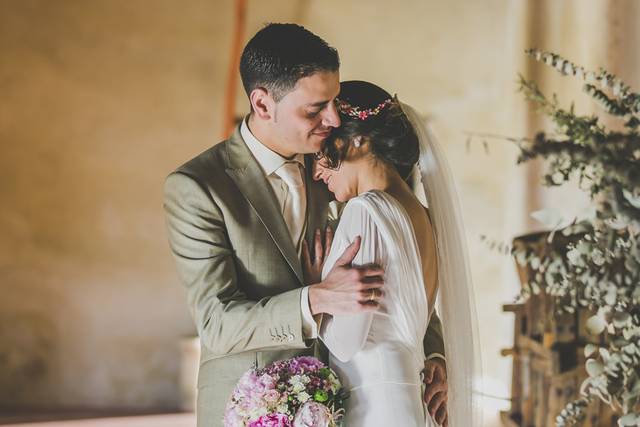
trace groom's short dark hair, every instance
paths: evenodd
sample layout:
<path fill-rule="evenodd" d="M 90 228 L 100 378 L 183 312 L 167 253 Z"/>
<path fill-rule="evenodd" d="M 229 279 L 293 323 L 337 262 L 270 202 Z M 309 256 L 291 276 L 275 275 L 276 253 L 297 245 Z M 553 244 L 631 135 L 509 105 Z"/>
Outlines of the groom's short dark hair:
<path fill-rule="evenodd" d="M 253 37 L 244 48 L 240 62 L 240 72 L 244 88 L 248 96 L 256 88 L 262 87 L 268 90 L 277 102 L 295 87 L 296 82 L 300 79 L 321 71 L 337 71 L 340 66 L 338 52 L 321 38 L 299 25 L 291 24 L 272 23 L 267 25 L 257 33 Z"/>

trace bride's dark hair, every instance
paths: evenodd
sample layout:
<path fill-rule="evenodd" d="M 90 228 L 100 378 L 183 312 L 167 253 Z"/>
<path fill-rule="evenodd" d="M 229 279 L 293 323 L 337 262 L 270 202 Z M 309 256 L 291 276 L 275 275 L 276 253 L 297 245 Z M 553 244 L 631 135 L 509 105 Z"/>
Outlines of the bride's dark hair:
<path fill-rule="evenodd" d="M 324 142 L 321 154 L 327 161 L 330 167 L 338 167 L 340 162 L 346 157 L 348 148 L 357 137 L 361 137 L 369 142 L 371 152 L 377 159 L 381 160 L 394 167 L 405 180 L 409 179 L 413 167 L 419 158 L 419 140 L 409 120 L 402 110 L 397 100 L 386 91 L 375 84 L 363 81 L 346 81 L 341 83 L 337 103 L 343 106 L 347 104 L 358 109 L 349 113 L 343 108 L 339 108 L 341 122 L 341 126 L 333 130 L 331 135 Z M 364 119 L 357 116 L 357 111 L 375 110 L 379 105 L 386 103 L 376 114 L 370 114 Z"/>

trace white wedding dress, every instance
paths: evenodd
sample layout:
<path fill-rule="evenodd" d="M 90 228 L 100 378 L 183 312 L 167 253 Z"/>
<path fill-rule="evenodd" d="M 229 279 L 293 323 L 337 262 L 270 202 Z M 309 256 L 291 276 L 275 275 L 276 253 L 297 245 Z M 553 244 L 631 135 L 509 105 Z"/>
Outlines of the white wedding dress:
<path fill-rule="evenodd" d="M 332 269 L 337 259 L 356 236 L 362 236 L 361 248 L 353 262 L 354 266 L 375 263 L 385 269 L 384 299 L 382 308 L 378 312 L 352 315 L 326 316 L 321 326 L 320 337 L 331 352 L 330 364 L 351 394 L 346 403 L 345 427 L 413 427 L 436 426 L 426 411 L 422 398 L 423 392 L 421 374 L 424 364 L 423 340 L 430 316 L 424 282 L 418 245 L 410 218 L 402 205 L 390 195 L 381 191 L 370 191 L 351 199 L 345 207 L 335 233 L 333 243 L 323 269 L 323 279 Z"/>

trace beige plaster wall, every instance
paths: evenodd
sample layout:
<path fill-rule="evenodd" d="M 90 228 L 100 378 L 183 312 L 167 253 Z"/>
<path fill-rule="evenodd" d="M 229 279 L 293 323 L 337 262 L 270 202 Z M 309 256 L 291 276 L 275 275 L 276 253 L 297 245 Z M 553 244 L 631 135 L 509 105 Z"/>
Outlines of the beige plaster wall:
<path fill-rule="evenodd" d="M 165 239 L 162 211 L 162 185 L 164 176 L 183 160 L 214 143 L 221 119 L 219 94 L 224 79 L 227 16 L 218 12 L 215 2 L 189 1 L 119 1 L 0 1 L 0 140 L 3 148 L 0 158 L 0 288 L 0 404 L 7 406 L 171 407 L 178 405 L 178 337 L 194 332 L 181 289 L 178 284 Z"/>
<path fill-rule="evenodd" d="M 220 140 L 223 100 L 232 30 L 233 5 L 231 1 L 118 0 L 100 1 L 4 0 L 0 2 L 0 196 L 0 290 L 0 408 L 177 408 L 180 402 L 179 338 L 195 333 L 167 246 L 162 208 L 162 180 L 172 169 Z M 252 2 L 251 27 L 255 28 L 270 20 L 293 20 L 299 5 L 292 1 Z"/>

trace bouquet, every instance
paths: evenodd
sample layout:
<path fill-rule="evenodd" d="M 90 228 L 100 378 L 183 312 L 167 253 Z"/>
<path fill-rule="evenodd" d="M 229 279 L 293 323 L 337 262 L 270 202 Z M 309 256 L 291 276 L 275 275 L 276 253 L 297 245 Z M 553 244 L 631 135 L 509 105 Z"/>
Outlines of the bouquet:
<path fill-rule="evenodd" d="M 303 356 L 275 362 L 260 369 L 251 369 L 241 377 L 226 406 L 224 418 L 224 427 L 337 427 L 344 412 L 343 403 L 346 393 L 334 371 L 314 357 Z"/>

